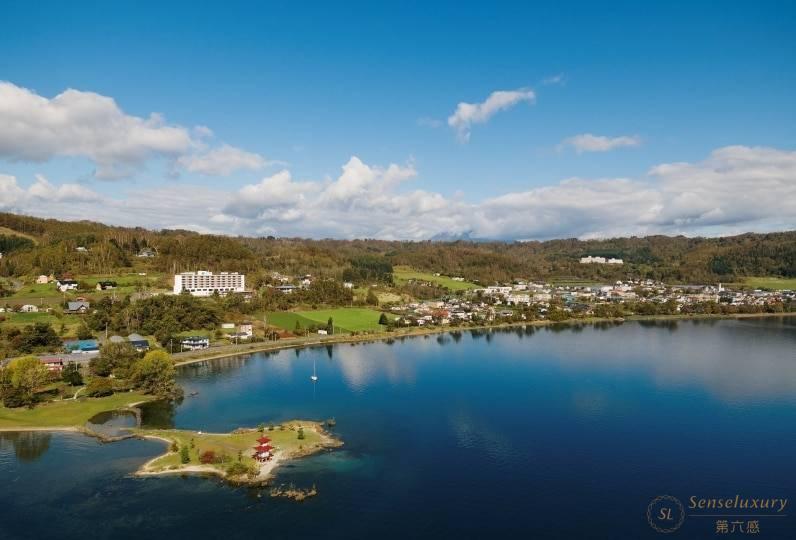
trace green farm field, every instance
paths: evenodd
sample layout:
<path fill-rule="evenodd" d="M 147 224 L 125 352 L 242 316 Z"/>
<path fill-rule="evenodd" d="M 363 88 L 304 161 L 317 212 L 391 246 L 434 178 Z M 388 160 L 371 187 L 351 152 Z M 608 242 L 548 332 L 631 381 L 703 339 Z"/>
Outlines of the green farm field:
<path fill-rule="evenodd" d="M 457 291 L 473 289 L 480 286 L 469 282 L 456 281 L 447 276 L 435 276 L 433 273 L 418 271 L 406 266 L 396 266 L 393 270 L 393 275 L 396 282 L 400 284 L 412 280 L 426 281 L 446 287 L 452 291 Z"/>
<path fill-rule="evenodd" d="M 382 312 L 374 309 L 364 308 L 338 308 L 334 309 L 313 310 L 290 312 L 267 312 L 267 319 L 268 323 L 290 331 L 294 330 L 297 320 L 304 330 L 313 325 L 321 326 L 326 324 L 330 316 L 333 318 L 335 330 L 346 332 L 373 330 L 380 330 L 384 328 L 378 322 Z"/>

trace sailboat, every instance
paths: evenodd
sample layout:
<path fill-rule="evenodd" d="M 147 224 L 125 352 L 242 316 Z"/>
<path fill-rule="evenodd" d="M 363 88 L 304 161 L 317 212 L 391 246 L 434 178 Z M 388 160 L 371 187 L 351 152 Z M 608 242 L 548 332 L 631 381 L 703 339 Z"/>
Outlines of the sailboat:
<path fill-rule="evenodd" d="M 317 361 L 313 360 L 313 373 L 311 377 L 312 382 L 316 382 L 318 379 L 316 372 L 316 362 Z"/>

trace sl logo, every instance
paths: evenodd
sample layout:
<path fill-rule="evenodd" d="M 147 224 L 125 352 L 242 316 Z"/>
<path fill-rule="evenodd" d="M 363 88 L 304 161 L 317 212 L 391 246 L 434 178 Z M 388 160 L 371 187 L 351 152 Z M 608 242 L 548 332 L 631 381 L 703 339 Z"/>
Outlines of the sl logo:
<path fill-rule="evenodd" d="M 685 517 L 685 513 L 682 503 L 676 498 L 669 495 L 664 495 L 656 497 L 648 506 L 646 514 L 648 522 L 653 529 L 661 533 L 670 533 L 679 529 L 683 522 Z"/>

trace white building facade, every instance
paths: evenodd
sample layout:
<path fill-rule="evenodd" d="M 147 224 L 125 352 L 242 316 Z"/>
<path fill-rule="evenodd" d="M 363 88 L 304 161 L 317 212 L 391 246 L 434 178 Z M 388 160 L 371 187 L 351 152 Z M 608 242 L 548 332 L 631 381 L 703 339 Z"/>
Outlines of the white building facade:
<path fill-rule="evenodd" d="M 199 271 L 195 272 L 186 272 L 179 274 L 175 274 L 173 293 L 178 294 L 187 291 L 194 296 L 211 296 L 216 290 L 220 294 L 226 294 L 232 292 L 244 292 L 245 288 L 245 275 L 234 272 L 223 272 L 216 274 L 206 271 Z"/>

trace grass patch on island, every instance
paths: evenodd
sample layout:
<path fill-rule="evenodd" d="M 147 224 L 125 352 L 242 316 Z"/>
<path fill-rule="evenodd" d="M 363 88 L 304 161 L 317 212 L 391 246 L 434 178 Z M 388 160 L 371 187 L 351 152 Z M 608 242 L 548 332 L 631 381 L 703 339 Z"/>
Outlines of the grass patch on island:
<path fill-rule="evenodd" d="M 147 464 L 146 471 L 153 471 L 175 469 L 185 466 L 198 465 L 209 465 L 224 472 L 233 463 L 237 462 L 240 454 L 240 462 L 248 467 L 256 464 L 255 460 L 251 457 L 259 437 L 265 436 L 271 439 L 271 444 L 277 452 L 286 455 L 293 455 L 314 448 L 323 442 L 321 436 L 309 423 L 290 422 L 274 426 L 270 429 L 265 429 L 262 433 L 254 429 L 237 431 L 230 433 L 208 433 L 184 430 L 154 430 L 140 429 L 135 432 L 143 436 L 153 436 L 168 440 L 176 445 L 177 451 L 171 450 Z M 216 463 L 202 463 L 201 456 L 206 452 L 212 452 L 220 462 Z M 183 464 L 179 450 L 187 446 L 190 462 Z M 298 425 L 304 425 L 304 439 L 298 439 Z"/>

